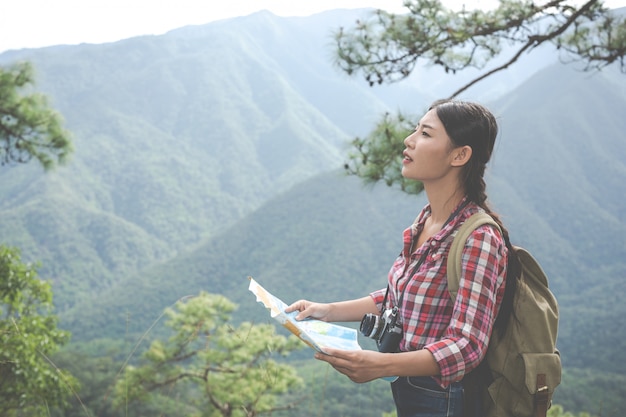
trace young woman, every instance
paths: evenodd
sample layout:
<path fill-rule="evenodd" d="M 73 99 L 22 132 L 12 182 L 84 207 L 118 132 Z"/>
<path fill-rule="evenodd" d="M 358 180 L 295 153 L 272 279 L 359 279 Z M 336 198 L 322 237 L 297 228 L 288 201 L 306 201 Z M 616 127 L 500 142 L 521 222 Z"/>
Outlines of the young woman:
<path fill-rule="evenodd" d="M 421 119 L 414 132 L 404 140 L 405 146 L 402 173 L 403 177 L 422 181 L 429 202 L 422 210 L 415 223 L 404 231 L 402 250 L 389 272 L 387 288 L 376 291 L 360 299 L 330 303 L 316 303 L 302 299 L 292 304 L 287 311 L 298 311 L 297 319 L 313 318 L 328 321 L 361 321 L 367 313 L 376 318 L 396 307 L 401 336 L 395 346 L 377 351 L 364 350 L 360 351 L 329 350 L 326 354 L 316 354 L 317 359 L 327 362 L 354 381 L 360 383 L 387 376 L 400 376 L 391 385 L 398 417 L 465 416 L 463 378 L 478 366 L 485 354 L 503 299 L 511 300 L 514 285 L 505 286 L 508 268 L 509 281 L 513 283 L 517 262 L 508 238 L 508 232 L 486 202 L 484 175 L 486 165 L 491 156 L 498 130 L 495 118 L 484 106 L 470 102 L 446 100 L 435 102 Z M 503 232 L 490 225 L 479 226 L 469 237 L 464 248 L 460 284 L 456 302 L 452 303 L 447 287 L 446 267 L 447 255 L 456 231 L 465 220 L 480 210 L 486 211 L 496 220 Z"/>

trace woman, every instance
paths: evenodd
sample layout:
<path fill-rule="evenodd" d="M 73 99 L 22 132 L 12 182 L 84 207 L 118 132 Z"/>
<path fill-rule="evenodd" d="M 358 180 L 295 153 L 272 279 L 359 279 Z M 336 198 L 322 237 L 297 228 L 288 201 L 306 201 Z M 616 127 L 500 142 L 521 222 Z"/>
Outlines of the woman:
<path fill-rule="evenodd" d="M 298 311 L 297 319 L 314 318 L 326 321 L 361 321 L 367 313 L 378 316 L 396 306 L 402 335 L 394 352 L 328 350 L 327 354 L 316 354 L 317 359 L 327 362 L 354 381 L 360 383 L 387 376 L 400 376 L 391 385 L 398 417 L 439 416 L 465 416 L 463 380 L 483 359 L 505 295 L 505 282 L 509 268 L 509 281 L 514 282 L 517 261 L 508 238 L 508 232 L 486 202 L 484 172 L 493 150 L 498 129 L 494 115 L 478 103 L 445 100 L 435 102 L 419 122 L 414 132 L 406 138 L 402 171 L 403 177 L 422 181 L 428 201 L 413 225 L 405 230 L 403 235 L 404 247 L 389 272 L 388 287 L 360 299 L 330 303 L 318 303 L 302 300 L 293 303 L 286 311 Z M 446 265 L 447 255 L 456 230 L 468 217 L 481 210 L 491 214 L 503 232 L 490 225 L 479 226 L 469 237 L 464 248 L 460 287 L 454 305 L 447 290 Z M 514 287 L 508 284 L 506 299 L 511 300 Z"/>

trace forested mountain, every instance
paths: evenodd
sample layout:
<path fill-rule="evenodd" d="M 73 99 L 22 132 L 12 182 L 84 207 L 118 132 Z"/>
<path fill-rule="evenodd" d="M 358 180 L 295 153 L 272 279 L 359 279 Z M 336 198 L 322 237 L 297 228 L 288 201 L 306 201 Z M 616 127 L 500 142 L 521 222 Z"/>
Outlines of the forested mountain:
<path fill-rule="evenodd" d="M 58 306 L 63 310 L 87 294 L 95 293 L 147 265 L 167 259 L 234 223 L 273 195 L 317 173 L 337 168 L 342 162 L 341 147 L 349 135 L 347 126 L 369 123 L 386 106 L 365 87 L 341 78 L 324 59 L 322 42 L 307 41 L 298 24 L 263 12 L 254 16 L 176 31 L 160 37 L 142 37 L 104 45 L 61 46 L 2 54 L 2 64 L 27 58 L 36 66 L 40 89 L 51 97 L 74 135 L 76 153 L 70 165 L 46 176 L 35 166 L 19 166 L 2 170 L 2 223 L 0 231 L 6 242 L 21 246 L 28 256 L 42 261 L 46 275 L 56 281 Z M 351 121 L 338 126 L 328 115 L 338 118 L 338 105 L 359 110 Z M 331 80 L 325 86 L 320 79 L 304 79 L 303 70 Z M 323 112 L 324 100 L 333 104 Z"/>
<path fill-rule="evenodd" d="M 383 285 L 387 269 L 399 250 L 401 233 L 425 202 L 424 196 L 411 197 L 381 185 L 369 188 L 340 172 L 349 138 L 367 133 L 382 112 L 403 109 L 419 115 L 432 99 L 451 92 L 460 77 L 447 78 L 426 68 L 404 83 L 373 88 L 337 72 L 331 62 L 330 30 L 353 22 L 361 11 L 337 11 L 304 18 L 279 18 L 267 12 L 103 45 L 60 46 L 0 54 L 0 66 L 23 58 L 33 62 L 38 73 L 38 88 L 49 95 L 74 135 L 76 152 L 69 165 L 45 175 L 34 164 L 0 169 L 0 235 L 3 243 L 21 247 L 25 259 L 42 262 L 41 276 L 52 281 L 62 327 L 72 330 L 74 342 L 141 335 L 168 305 L 201 290 L 224 294 L 239 304 L 239 320 L 270 320 L 246 288 L 248 274 L 286 301 L 304 296 L 324 300 L 358 296 Z M 611 68 L 591 75 L 557 63 L 540 71 L 540 64 L 528 61 L 516 70 L 466 94 L 466 98 L 499 97 L 485 102 L 498 117 L 502 129 L 488 179 L 490 199 L 510 229 L 514 242 L 530 249 L 546 269 L 561 306 L 560 347 L 566 372 L 556 402 L 605 415 L 625 407 L 626 337 L 619 323 L 626 307 L 617 299 L 626 276 L 625 184 L 626 76 Z"/>

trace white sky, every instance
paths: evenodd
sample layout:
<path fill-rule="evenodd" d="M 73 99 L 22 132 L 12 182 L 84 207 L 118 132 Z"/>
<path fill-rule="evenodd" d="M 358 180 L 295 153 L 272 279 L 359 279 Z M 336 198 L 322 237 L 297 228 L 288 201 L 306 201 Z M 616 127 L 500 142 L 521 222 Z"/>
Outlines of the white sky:
<path fill-rule="evenodd" d="M 305 16 L 331 9 L 375 7 L 394 12 L 407 11 L 402 6 L 403 0 L 1 0 L 0 13 L 0 53 L 9 49 L 36 48 L 50 45 L 112 42 L 141 35 L 162 34 L 170 30 L 188 25 L 202 24 L 221 19 L 250 14 L 260 10 L 268 10 L 279 16 Z M 450 7 L 455 8 L 464 3 L 469 8 L 488 7 L 498 0 L 443 0 Z M 626 7 L 626 0 L 604 0 L 608 7 Z"/>

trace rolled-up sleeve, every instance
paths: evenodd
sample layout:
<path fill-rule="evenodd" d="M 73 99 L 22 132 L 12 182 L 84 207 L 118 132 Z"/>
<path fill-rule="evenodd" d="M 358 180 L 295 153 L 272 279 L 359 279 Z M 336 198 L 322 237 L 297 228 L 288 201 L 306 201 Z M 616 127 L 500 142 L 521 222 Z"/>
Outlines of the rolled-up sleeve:
<path fill-rule="evenodd" d="M 370 295 L 376 305 L 378 310 L 380 311 L 382 307 L 382 305 L 386 291 L 386 288 L 371 292 Z"/>

